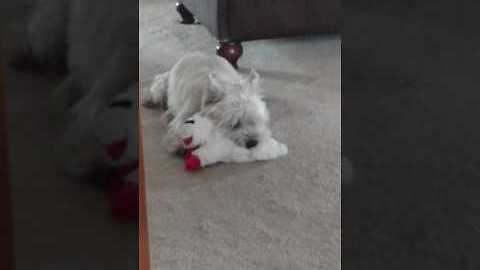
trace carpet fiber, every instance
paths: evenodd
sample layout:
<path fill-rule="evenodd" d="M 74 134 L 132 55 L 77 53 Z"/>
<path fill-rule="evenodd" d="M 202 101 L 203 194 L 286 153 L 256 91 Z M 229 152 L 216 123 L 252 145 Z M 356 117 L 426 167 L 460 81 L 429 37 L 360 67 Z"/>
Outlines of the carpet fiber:
<path fill-rule="evenodd" d="M 142 109 L 144 136 L 148 212 L 152 265 L 153 269 L 325 269 L 340 269 L 340 173 L 341 45 L 339 36 L 320 36 L 316 37 L 249 42 L 244 44 L 244 56 L 239 62 L 241 73 L 253 67 L 260 73 L 267 98 L 267 104 L 271 113 L 273 136 L 289 146 L 289 156 L 273 161 L 244 164 L 222 164 L 207 168 L 197 173 L 191 174 L 184 171 L 182 160 L 167 154 L 161 141 L 166 129 L 159 110 Z M 166 71 L 182 56 L 189 52 L 196 51 L 214 54 L 216 42 L 202 25 L 180 25 L 172 0 L 140 0 L 140 76 L 143 88 L 148 88 L 154 75 Z"/>

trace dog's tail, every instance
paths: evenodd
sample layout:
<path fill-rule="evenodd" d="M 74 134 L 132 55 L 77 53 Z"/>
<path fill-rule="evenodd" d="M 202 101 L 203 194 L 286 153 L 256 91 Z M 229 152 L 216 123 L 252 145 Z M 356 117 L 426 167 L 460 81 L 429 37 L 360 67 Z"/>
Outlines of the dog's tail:
<path fill-rule="evenodd" d="M 143 91 L 142 101 L 142 105 L 146 107 L 153 107 L 162 106 L 164 110 L 167 110 L 167 104 L 168 102 L 167 97 L 167 93 L 169 78 L 169 71 L 164 73 L 156 76 L 150 88 Z"/>

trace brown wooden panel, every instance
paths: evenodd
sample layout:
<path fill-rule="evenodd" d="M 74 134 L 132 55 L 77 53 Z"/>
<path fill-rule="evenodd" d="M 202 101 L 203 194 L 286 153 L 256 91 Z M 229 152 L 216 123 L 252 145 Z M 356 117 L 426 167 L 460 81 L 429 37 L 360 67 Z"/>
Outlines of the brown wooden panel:
<path fill-rule="evenodd" d="M 139 235 L 139 259 L 140 257 L 139 266 L 139 270 L 150 270 L 150 258 L 149 251 L 147 219 L 146 202 L 146 194 L 145 175 L 143 153 L 143 135 L 141 121 L 141 110 L 139 109 L 139 202 L 139 226 L 140 230 Z"/>

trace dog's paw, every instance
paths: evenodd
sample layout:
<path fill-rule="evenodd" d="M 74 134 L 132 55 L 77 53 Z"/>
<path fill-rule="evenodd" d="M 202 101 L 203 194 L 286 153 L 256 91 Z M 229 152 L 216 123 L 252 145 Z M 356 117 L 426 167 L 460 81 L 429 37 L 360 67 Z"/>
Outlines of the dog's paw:
<path fill-rule="evenodd" d="M 147 88 L 142 91 L 142 95 L 141 102 L 143 106 L 148 107 L 155 107 L 161 105 L 165 109 L 167 109 L 168 105 L 167 97 L 167 93 L 169 73 L 167 72 L 156 76 L 151 86 Z"/>
<path fill-rule="evenodd" d="M 270 139 L 266 141 L 253 150 L 253 155 L 256 160 L 269 160 L 277 158 L 285 155 L 288 154 L 288 149 L 286 145 L 279 142 L 272 138 L 270 138 Z"/>
<path fill-rule="evenodd" d="M 285 144 L 278 142 L 277 141 L 278 145 L 277 150 L 277 155 L 278 157 L 283 156 L 288 154 L 288 148 Z"/>
<path fill-rule="evenodd" d="M 158 103 L 158 101 L 156 101 L 154 96 L 151 90 L 149 89 L 144 89 L 142 92 L 141 100 L 141 104 L 145 107 L 151 108 L 149 107 L 155 107 Z"/>

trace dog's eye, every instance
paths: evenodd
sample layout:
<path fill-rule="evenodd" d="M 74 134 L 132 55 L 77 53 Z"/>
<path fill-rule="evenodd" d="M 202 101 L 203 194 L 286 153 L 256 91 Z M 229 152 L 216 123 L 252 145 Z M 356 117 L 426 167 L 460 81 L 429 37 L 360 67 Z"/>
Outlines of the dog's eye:
<path fill-rule="evenodd" d="M 240 122 L 238 122 L 231 127 L 234 129 L 239 129 L 242 125 L 242 123 Z"/>
<path fill-rule="evenodd" d="M 185 124 L 193 124 L 196 122 L 193 120 L 189 120 L 185 121 Z"/>

